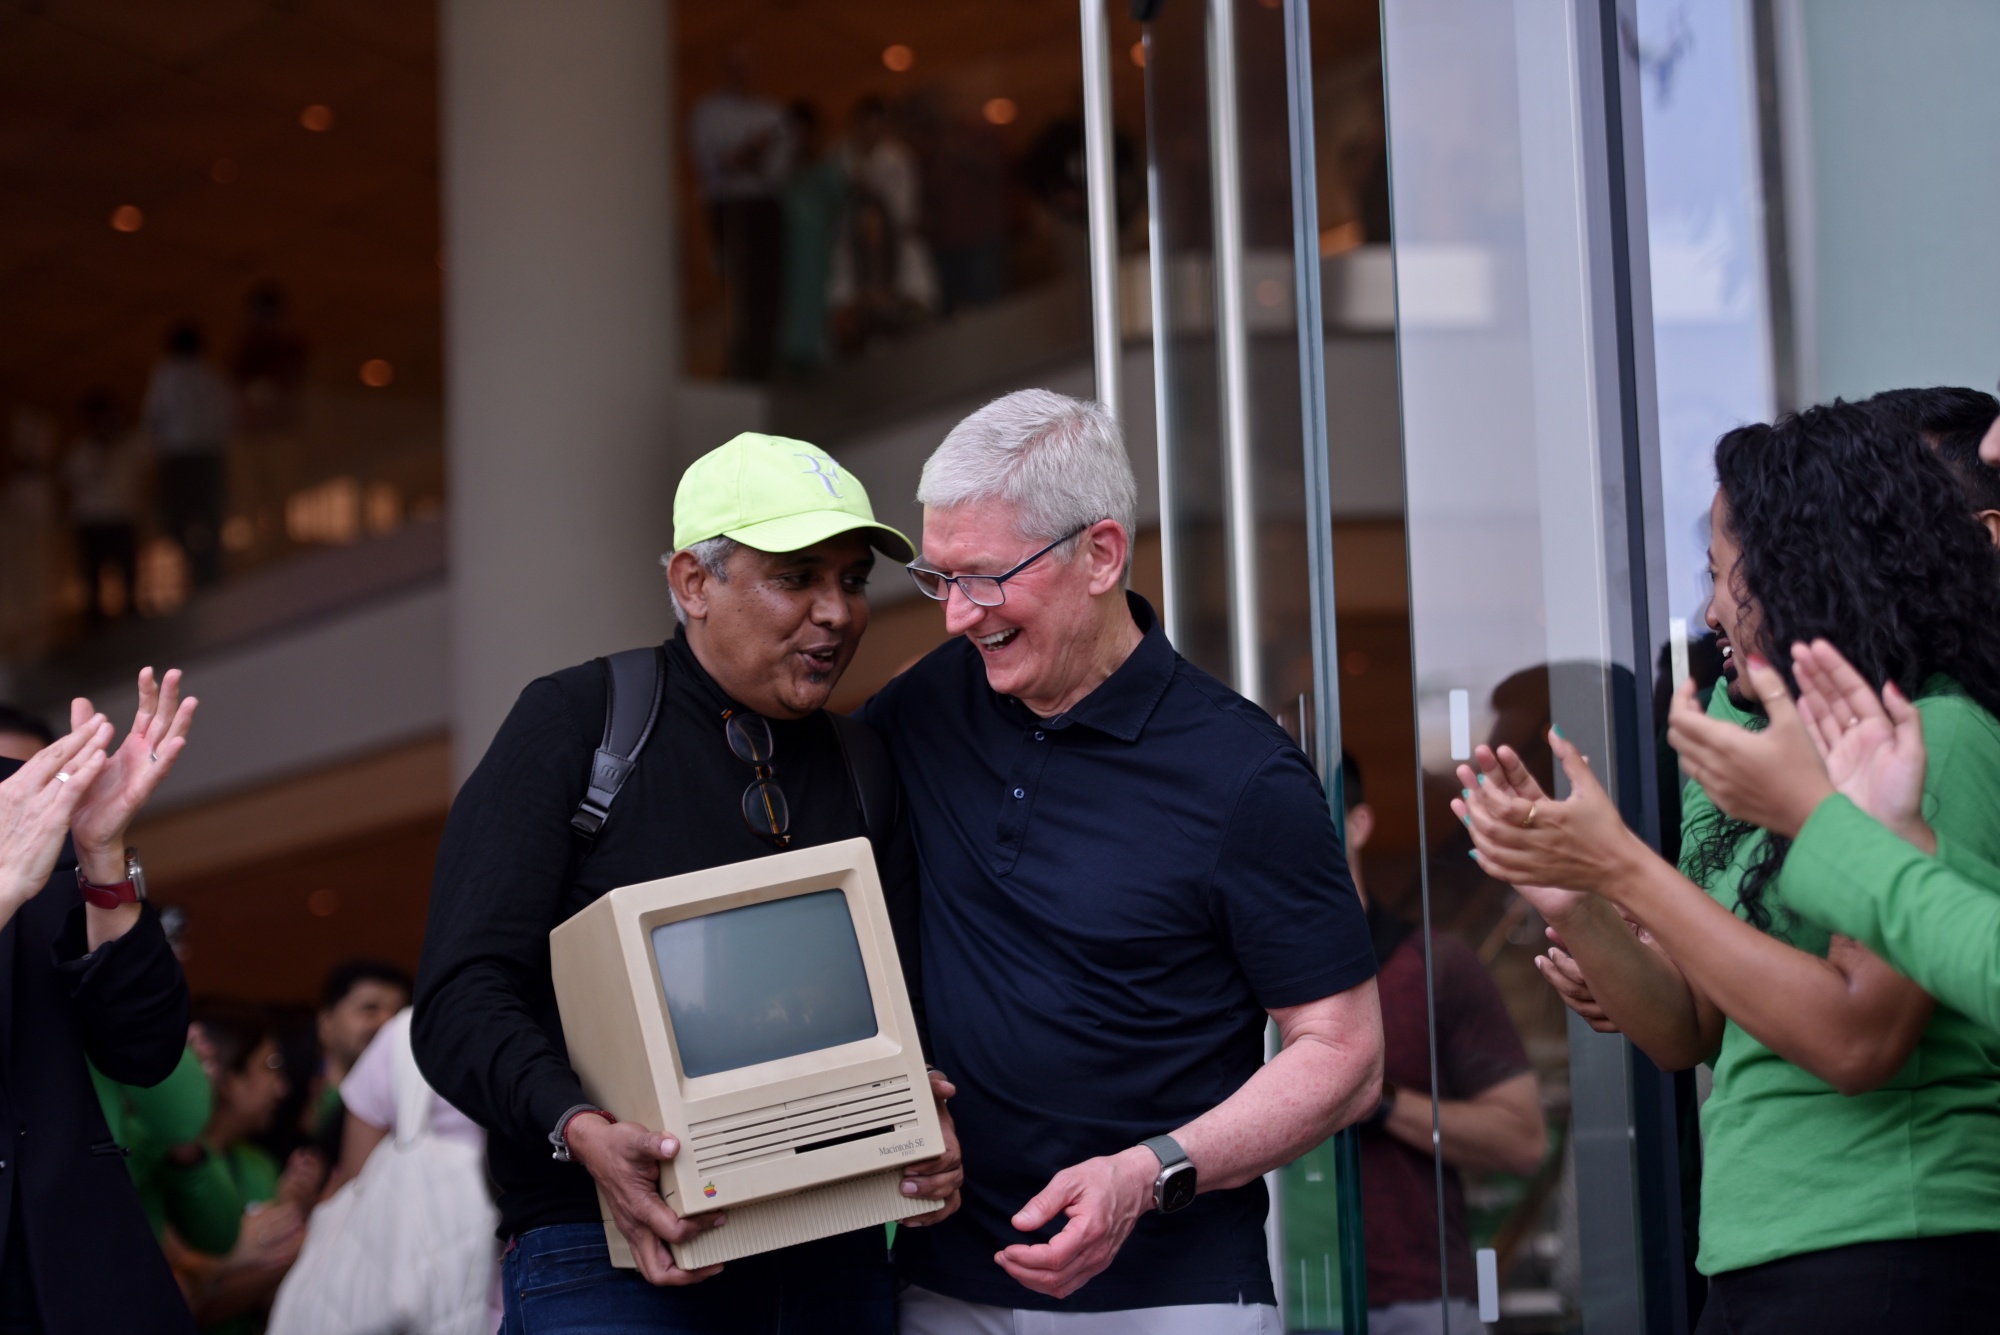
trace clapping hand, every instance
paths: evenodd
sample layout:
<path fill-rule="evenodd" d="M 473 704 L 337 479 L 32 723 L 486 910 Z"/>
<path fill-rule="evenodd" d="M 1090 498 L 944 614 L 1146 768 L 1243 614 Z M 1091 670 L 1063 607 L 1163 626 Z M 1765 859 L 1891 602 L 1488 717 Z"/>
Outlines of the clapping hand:
<path fill-rule="evenodd" d="M 38 893 L 48 881 L 77 812 L 105 772 L 108 760 L 106 749 L 112 737 L 112 726 L 101 715 L 85 712 L 71 732 L 37 753 L 0 784 L 0 925 L 4 925 L 21 905 Z"/>
<path fill-rule="evenodd" d="M 179 699 L 181 672 L 170 668 L 158 685 L 149 666 L 138 674 L 138 705 L 133 724 L 123 743 L 107 757 L 104 770 L 75 809 L 72 825 L 80 868 L 91 881 L 106 885 L 124 879 L 123 852 L 130 823 L 172 767 L 184 747 L 198 702 L 192 697 Z M 72 724 L 79 727 L 94 714 L 90 701 L 80 697 L 72 702 Z"/>
<path fill-rule="evenodd" d="M 1614 898 L 1617 886 L 1644 845 L 1626 827 L 1616 807 L 1576 748 L 1551 728 L 1550 744 L 1571 785 L 1571 797 L 1558 801 L 1522 786 L 1505 759 L 1511 749 L 1503 747 L 1489 770 L 1482 747 L 1480 757 L 1484 783 L 1465 765 L 1458 770 L 1465 792 L 1451 806 L 1472 833 L 1477 858 L 1486 873 L 1515 887 L 1553 922 L 1559 922 L 1582 903 L 1576 892 L 1592 892 Z"/>
<path fill-rule="evenodd" d="M 1826 775 L 1833 788 L 1877 820 L 1928 854 L 1935 851 L 1937 839 L 1920 813 L 1927 759 L 1919 713 L 1892 682 L 1885 684 L 1879 697 L 1863 677 L 1825 639 L 1793 648 L 1794 671 L 1800 686 L 1798 709 L 1802 725 L 1823 758 Z"/>

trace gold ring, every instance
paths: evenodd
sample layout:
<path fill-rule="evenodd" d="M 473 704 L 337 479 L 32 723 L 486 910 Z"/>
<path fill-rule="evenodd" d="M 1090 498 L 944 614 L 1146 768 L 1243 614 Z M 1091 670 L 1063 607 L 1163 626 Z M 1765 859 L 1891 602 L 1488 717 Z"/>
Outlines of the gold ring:
<path fill-rule="evenodd" d="M 1535 812 L 1538 800 L 1531 800 L 1530 806 L 1526 815 L 1521 823 L 1523 828 L 1531 828 L 1534 824 Z"/>

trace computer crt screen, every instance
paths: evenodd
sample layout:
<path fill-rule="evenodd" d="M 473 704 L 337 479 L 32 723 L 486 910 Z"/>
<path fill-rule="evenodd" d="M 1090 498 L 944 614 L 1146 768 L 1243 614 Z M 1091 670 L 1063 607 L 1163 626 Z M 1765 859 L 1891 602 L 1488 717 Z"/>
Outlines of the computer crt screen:
<path fill-rule="evenodd" d="M 857 1041 L 877 1034 L 877 1022 L 853 923 L 842 891 L 827 890 L 712 913 L 655 927 L 650 935 L 685 1075 L 699 1077 Z"/>

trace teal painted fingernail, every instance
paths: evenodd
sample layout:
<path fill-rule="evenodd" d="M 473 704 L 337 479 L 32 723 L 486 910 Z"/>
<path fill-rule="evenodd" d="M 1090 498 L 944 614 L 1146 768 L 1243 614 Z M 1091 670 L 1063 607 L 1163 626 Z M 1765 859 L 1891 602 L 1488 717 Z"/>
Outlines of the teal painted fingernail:
<path fill-rule="evenodd" d="M 1483 785 L 1487 780 L 1485 775 L 1483 772 L 1477 775 L 1477 782 Z"/>
<path fill-rule="evenodd" d="M 1479 856 L 1477 849 L 1473 849 L 1468 852 L 1469 857 L 1476 861 Z"/>
<path fill-rule="evenodd" d="M 1461 793 L 1463 797 L 1468 799 L 1472 796 L 1470 788 L 1462 788 Z"/>
<path fill-rule="evenodd" d="M 1559 738 L 1563 738 L 1563 735 L 1560 730 L 1559 726 L 1555 725 L 1552 722 L 1551 731 Z M 1564 740 L 1568 740 L 1565 737 Z"/>

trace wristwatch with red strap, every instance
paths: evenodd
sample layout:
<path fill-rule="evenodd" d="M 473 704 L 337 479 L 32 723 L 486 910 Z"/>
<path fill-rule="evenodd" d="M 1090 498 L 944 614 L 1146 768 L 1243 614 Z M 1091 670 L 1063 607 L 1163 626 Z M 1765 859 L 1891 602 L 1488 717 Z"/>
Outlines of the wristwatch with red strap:
<path fill-rule="evenodd" d="M 101 909 L 114 909 L 124 904 L 143 903 L 147 899 L 143 869 L 136 849 L 128 847 L 124 852 L 126 879 L 110 885 L 98 885 L 88 880 L 79 866 L 76 871 L 77 884 L 84 900 L 88 905 Z"/>

